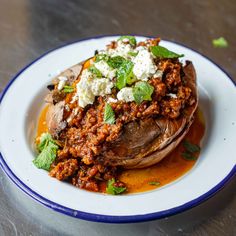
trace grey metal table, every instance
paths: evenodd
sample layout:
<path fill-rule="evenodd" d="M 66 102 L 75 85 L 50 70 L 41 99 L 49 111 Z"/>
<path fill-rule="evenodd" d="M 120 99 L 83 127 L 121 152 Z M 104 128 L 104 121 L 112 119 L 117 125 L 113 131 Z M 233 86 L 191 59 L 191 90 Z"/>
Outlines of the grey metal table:
<path fill-rule="evenodd" d="M 42 0 L 0 0 L 0 92 L 15 73 L 27 64 L 48 50 L 59 46 L 67 42 L 86 37 L 108 34 L 129 34 L 162 36 L 162 38 L 177 41 L 195 49 L 209 57 L 221 66 L 236 80 L 236 49 L 235 41 L 236 35 L 235 31 L 236 23 L 236 5 L 235 0 L 216 1 L 212 0 L 192 1 L 187 0 L 181 1 L 166 1 L 144 0 L 131 1 L 125 0 L 113 1 L 105 0 L 101 1 L 89 0 L 84 1 Z M 220 235 L 236 235 L 236 198 L 235 194 L 236 182 L 236 177 L 222 190 L 212 198 L 200 205 L 188 211 L 169 218 L 146 223 L 119 225 L 88 222 L 61 215 L 50 210 L 36 203 L 16 188 L 0 169 L 0 235 L 105 235 Z M 212 46 L 211 40 L 222 35 L 228 40 L 230 47 L 223 49 L 217 49 Z"/>

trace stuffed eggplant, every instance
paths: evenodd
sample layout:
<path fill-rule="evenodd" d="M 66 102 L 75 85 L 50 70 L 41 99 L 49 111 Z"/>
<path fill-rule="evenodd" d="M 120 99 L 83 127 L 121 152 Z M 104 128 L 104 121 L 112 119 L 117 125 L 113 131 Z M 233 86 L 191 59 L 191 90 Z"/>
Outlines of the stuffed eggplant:
<path fill-rule="evenodd" d="M 159 45 L 160 39 L 151 39 L 137 43 L 135 38 L 131 36 L 122 36 L 116 41 L 110 43 L 105 50 L 97 51 L 95 56 L 68 69 L 56 77 L 48 87 L 50 91 L 45 100 L 49 105 L 46 120 L 50 137 L 48 142 L 55 144 L 54 155 L 46 169 L 50 171 L 50 175 L 60 180 L 66 180 L 78 187 L 94 191 L 99 191 L 99 182 L 111 180 L 116 177 L 118 171 L 122 169 L 144 168 L 156 164 L 173 151 L 187 133 L 193 121 L 198 102 L 198 97 L 196 81 L 196 75 L 193 64 L 188 60 L 184 64 L 179 60 L 183 55 L 171 51 Z M 35 163 L 39 168 L 43 168 L 37 158 Z M 125 188 L 123 183 L 117 182 L 120 188 Z M 40 144 L 45 143 L 45 135 L 41 139 Z"/>

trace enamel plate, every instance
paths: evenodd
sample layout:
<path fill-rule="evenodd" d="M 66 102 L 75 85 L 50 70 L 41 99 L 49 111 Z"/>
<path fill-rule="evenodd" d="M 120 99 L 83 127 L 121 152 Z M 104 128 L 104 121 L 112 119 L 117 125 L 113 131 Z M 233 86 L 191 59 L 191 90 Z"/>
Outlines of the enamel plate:
<path fill-rule="evenodd" d="M 31 163 L 35 156 L 33 146 L 38 116 L 44 104 L 43 100 L 47 92 L 46 86 L 55 75 L 73 65 L 92 56 L 96 49 L 102 49 L 111 41 L 117 39 L 117 36 L 81 40 L 49 52 L 33 62 L 18 73 L 11 81 L 1 95 L 0 118 L 0 148 L 1 152 L 0 165 L 4 171 L 16 185 L 35 200 L 52 209 L 71 216 L 92 221 L 105 222 L 137 222 L 151 220 L 169 216 L 183 211 L 197 205 L 210 197 L 223 187 L 236 172 L 236 157 L 235 152 L 236 130 L 236 91 L 233 80 L 215 64 L 208 59 L 193 50 L 169 41 L 161 41 L 160 45 L 185 56 L 182 60 L 191 60 L 196 68 L 200 98 L 200 106 L 204 114 L 206 122 L 206 131 L 202 143 L 202 149 L 200 157 L 193 169 L 175 182 L 158 189 L 144 193 L 115 196 L 85 191 L 50 177 L 46 171 L 38 169 Z M 138 41 L 145 39 L 144 37 L 137 37 Z"/>

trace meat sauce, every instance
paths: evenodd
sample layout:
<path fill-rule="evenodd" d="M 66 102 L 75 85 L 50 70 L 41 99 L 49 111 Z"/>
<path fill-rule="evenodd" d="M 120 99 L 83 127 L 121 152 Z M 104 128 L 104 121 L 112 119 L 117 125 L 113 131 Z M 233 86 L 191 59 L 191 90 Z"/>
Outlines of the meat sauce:
<path fill-rule="evenodd" d="M 147 191 L 155 189 L 161 187 L 174 181 L 182 176 L 192 169 L 195 164 L 197 160 L 185 160 L 182 156 L 183 151 L 184 153 L 184 148 L 181 142 L 174 151 L 157 164 L 147 168 L 142 169 L 122 170 L 117 179 L 126 184 L 129 193 L 135 193 Z M 205 129 L 203 113 L 198 109 L 195 120 L 190 128 L 188 133 L 185 138 L 192 143 L 199 145 L 204 134 Z M 37 136 L 36 140 L 38 140 L 42 133 L 49 131 L 46 124 L 46 115 L 48 107 L 47 105 L 42 111 L 40 115 L 38 123 Z M 102 182 L 100 185 L 100 192 L 106 192 L 106 183 Z M 195 155 L 198 159 L 199 153 Z"/>

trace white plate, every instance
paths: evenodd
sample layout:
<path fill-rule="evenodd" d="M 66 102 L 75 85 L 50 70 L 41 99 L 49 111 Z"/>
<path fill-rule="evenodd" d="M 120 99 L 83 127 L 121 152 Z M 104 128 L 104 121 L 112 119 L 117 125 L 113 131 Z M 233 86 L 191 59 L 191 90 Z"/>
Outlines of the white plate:
<path fill-rule="evenodd" d="M 199 160 L 193 169 L 177 181 L 156 190 L 138 194 L 115 196 L 94 193 L 79 189 L 69 184 L 61 182 L 48 176 L 47 172 L 36 168 L 32 163 L 34 156 L 32 145 L 39 113 L 43 105 L 43 99 L 47 91 L 46 86 L 54 75 L 75 64 L 93 55 L 95 49 L 102 49 L 112 40 L 116 39 L 117 35 L 79 41 L 59 48 L 49 52 L 30 64 L 16 75 L 3 92 L 1 99 L 0 116 L 0 148 L 1 152 L 0 163 L 2 168 L 15 184 L 35 200 L 59 212 L 86 220 L 105 222 L 136 222 L 156 219 L 172 215 L 195 206 L 208 198 L 218 191 L 236 172 L 235 140 L 236 134 L 236 93 L 235 86 L 229 76 L 216 65 L 208 59 L 193 50 L 169 41 L 162 41 L 161 44 L 169 49 L 181 54 L 185 54 L 184 60 L 191 60 L 196 67 L 200 97 L 200 104 L 206 119 L 206 132 L 204 137 L 202 150 Z M 137 37 L 139 41 L 145 37 Z"/>

